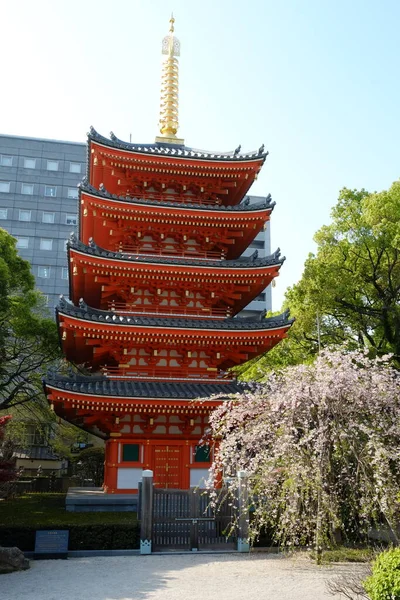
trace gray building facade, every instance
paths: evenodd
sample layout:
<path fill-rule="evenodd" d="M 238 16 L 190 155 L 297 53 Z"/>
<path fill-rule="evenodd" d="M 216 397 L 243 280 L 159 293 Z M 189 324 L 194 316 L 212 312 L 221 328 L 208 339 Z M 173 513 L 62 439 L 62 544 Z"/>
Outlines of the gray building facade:
<path fill-rule="evenodd" d="M 57 304 L 60 293 L 68 297 L 68 278 L 66 242 L 71 232 L 76 230 L 78 207 L 78 190 L 77 186 L 84 176 L 86 167 L 86 144 L 82 143 L 5 135 L 0 134 L 0 227 L 6 230 L 17 239 L 17 247 L 21 256 L 30 262 L 37 286 L 46 296 L 49 307 L 52 311 Z M 249 255 L 257 249 L 260 257 L 270 254 L 270 226 L 268 222 L 266 230 L 260 233 L 244 254 Z M 250 303 L 244 313 L 249 316 L 264 309 L 271 310 L 271 285 L 260 296 Z M 257 202 L 261 198 L 250 195 L 250 202 Z"/>
<path fill-rule="evenodd" d="M 86 144 L 14 136 L 0 135 L 0 227 L 4 228 L 17 239 L 17 247 L 21 257 L 29 261 L 38 287 L 46 296 L 49 308 L 53 309 L 57 303 L 60 294 L 68 295 L 68 280 L 66 242 L 71 232 L 75 230 L 77 221 L 78 195 L 78 185 L 85 173 L 86 163 Z"/>

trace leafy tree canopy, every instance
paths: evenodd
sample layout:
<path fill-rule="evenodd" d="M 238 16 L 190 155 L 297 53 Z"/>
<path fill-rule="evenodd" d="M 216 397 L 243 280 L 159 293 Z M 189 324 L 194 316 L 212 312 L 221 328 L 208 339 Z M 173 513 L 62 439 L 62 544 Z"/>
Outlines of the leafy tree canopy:
<path fill-rule="evenodd" d="M 310 254 L 306 262 L 301 280 L 286 292 L 284 304 L 297 319 L 287 339 L 262 358 L 251 362 L 242 370 L 246 379 L 258 379 L 265 371 L 314 360 L 320 346 L 324 348 L 345 343 L 355 348 L 367 348 L 374 355 L 392 354 L 398 367 L 400 360 L 400 180 L 387 191 L 371 194 L 364 190 L 343 189 L 333 210 L 331 224 L 320 229 L 314 237 L 317 247 L 316 254 Z"/>
<path fill-rule="evenodd" d="M 75 458 L 76 468 L 76 473 L 83 478 L 93 480 L 95 486 L 101 486 L 103 482 L 104 470 L 104 465 L 105 451 L 103 447 L 94 447 L 82 450 Z"/>
<path fill-rule="evenodd" d="M 35 288 L 34 278 L 31 272 L 29 263 L 18 256 L 15 239 L 4 230 L 0 229 L 0 410 L 20 403 L 39 398 L 42 394 L 41 378 L 46 367 L 59 355 L 57 329 L 54 321 L 50 318 L 42 296 Z"/>

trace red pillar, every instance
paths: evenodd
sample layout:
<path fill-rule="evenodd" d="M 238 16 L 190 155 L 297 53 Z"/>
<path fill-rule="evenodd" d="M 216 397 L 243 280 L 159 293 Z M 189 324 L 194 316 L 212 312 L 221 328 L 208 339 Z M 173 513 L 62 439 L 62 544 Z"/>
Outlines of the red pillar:
<path fill-rule="evenodd" d="M 149 440 L 147 440 L 143 442 L 144 446 L 143 465 L 144 470 L 145 469 L 149 469 L 154 471 L 154 466 L 152 458 L 152 447 Z"/>

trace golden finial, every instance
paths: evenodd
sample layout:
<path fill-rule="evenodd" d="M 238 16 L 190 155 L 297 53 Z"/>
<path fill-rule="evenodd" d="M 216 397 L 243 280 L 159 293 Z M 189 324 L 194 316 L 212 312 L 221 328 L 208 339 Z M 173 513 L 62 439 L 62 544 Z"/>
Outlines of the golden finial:
<path fill-rule="evenodd" d="M 162 44 L 162 54 L 167 56 L 163 61 L 162 72 L 161 97 L 160 110 L 160 119 L 159 124 L 161 136 L 156 136 L 156 142 L 184 145 L 184 140 L 176 137 L 179 125 L 178 120 L 178 91 L 179 87 L 178 68 L 178 61 L 177 59 L 180 55 L 180 42 L 174 35 L 174 27 L 175 19 L 171 13 L 169 34 L 164 37 Z"/>
<path fill-rule="evenodd" d="M 170 21 L 170 28 L 169 32 L 172 33 L 174 32 L 174 24 L 175 20 L 173 14 L 174 13 L 171 13 L 171 17 L 169 23 Z"/>

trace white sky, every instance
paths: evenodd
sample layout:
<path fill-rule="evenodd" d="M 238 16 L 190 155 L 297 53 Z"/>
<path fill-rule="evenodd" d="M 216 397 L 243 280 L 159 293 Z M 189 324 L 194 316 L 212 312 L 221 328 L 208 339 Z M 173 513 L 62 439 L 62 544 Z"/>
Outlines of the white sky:
<path fill-rule="evenodd" d="M 274 309 L 279 310 L 285 288 L 299 280 L 305 258 L 314 248 L 312 236 L 321 225 L 329 222 L 329 213 L 342 187 L 364 187 L 372 191 L 388 188 L 399 176 L 400 86 L 398 77 L 400 4 L 395 0 L 336 0 L 287 0 L 281 3 L 270 0 L 203 0 L 199 3 L 180 0 L 95 0 L 13 0 L 0 6 L 0 50 L 1 62 L 0 133 L 83 141 L 91 124 L 106 137 L 111 130 L 122 139 L 149 143 L 157 134 L 160 85 L 161 41 L 168 31 L 168 21 L 172 10 L 176 19 L 175 31 L 181 42 L 180 77 L 180 135 L 189 146 L 210 150 L 233 150 L 240 142 L 243 151 L 257 149 L 263 142 L 271 154 L 250 193 L 266 196 L 270 191 L 277 204 L 272 216 L 272 250 L 279 246 L 287 258 L 273 294 Z"/>

